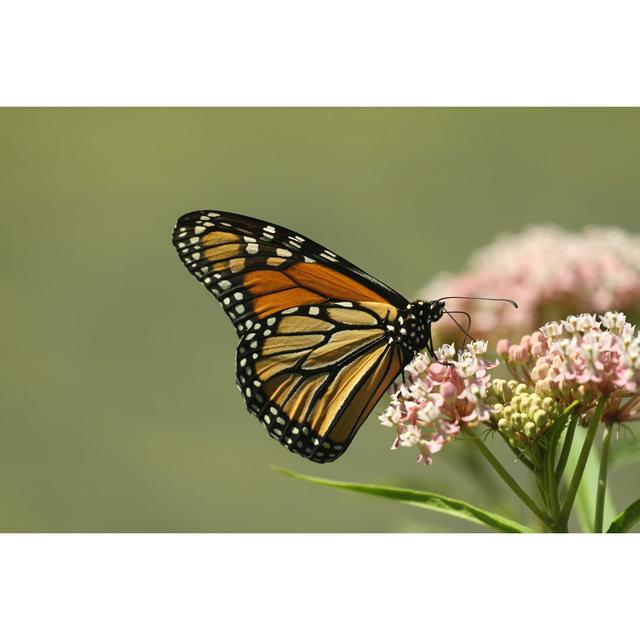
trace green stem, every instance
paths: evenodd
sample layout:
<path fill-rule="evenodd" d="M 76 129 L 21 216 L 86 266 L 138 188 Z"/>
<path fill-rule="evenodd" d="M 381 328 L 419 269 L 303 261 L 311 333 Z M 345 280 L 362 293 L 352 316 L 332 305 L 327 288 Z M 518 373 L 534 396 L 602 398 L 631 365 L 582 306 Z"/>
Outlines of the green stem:
<path fill-rule="evenodd" d="M 517 482 L 491 452 L 482 441 L 475 434 L 470 428 L 466 427 L 463 430 L 466 436 L 470 438 L 485 458 L 498 474 L 512 490 L 536 516 L 550 527 L 552 523 L 548 515 L 544 513 L 525 491 L 521 488 Z"/>
<path fill-rule="evenodd" d="M 589 428 L 568 490 L 561 516 L 562 520 L 567 524 L 571 511 L 589 455 L 599 423 L 603 414 L 606 402 L 606 398 L 600 398 L 593 414 Z"/>
<path fill-rule="evenodd" d="M 613 428 L 611 424 L 606 424 L 603 435 L 602 446 L 601 460 L 599 472 L 596 503 L 593 533 L 601 533 L 603 528 L 603 519 L 607 480 L 608 463 L 611 435 Z"/>
<path fill-rule="evenodd" d="M 569 457 L 577 422 L 578 416 L 574 415 L 570 419 L 559 458 L 555 473 L 555 478 L 557 485 L 559 485 Z"/>
<path fill-rule="evenodd" d="M 557 446 L 559 435 L 552 434 L 548 441 L 548 448 L 545 453 L 544 462 L 544 484 L 548 497 L 549 505 L 554 525 L 560 520 L 561 509 L 558 496 L 558 486 L 555 475 L 554 470 L 555 461 Z"/>

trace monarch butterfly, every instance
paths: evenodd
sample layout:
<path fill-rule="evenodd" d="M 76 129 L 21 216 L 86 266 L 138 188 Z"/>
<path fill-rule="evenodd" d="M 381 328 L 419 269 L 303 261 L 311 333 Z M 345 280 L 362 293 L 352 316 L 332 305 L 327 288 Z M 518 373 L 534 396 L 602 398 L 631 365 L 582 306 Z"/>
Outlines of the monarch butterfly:
<path fill-rule="evenodd" d="M 270 435 L 291 451 L 318 463 L 332 462 L 345 452 L 356 433 L 387 388 L 419 350 L 426 348 L 433 356 L 431 326 L 446 312 L 443 300 L 409 302 L 403 296 L 328 249 L 299 234 L 269 222 L 225 211 L 201 210 L 180 216 L 173 233 L 173 243 L 185 267 L 219 300 L 239 335 L 236 371 L 237 383 L 249 411 L 258 418 Z"/>

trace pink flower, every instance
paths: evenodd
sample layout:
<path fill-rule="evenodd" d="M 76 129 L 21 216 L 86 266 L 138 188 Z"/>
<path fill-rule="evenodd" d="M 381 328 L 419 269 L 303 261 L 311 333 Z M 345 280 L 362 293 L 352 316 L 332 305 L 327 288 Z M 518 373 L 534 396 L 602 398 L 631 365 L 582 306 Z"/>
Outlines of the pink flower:
<path fill-rule="evenodd" d="M 441 274 L 424 288 L 420 296 L 426 299 L 460 295 L 515 298 L 519 305 L 518 311 L 508 305 L 485 301 L 456 300 L 456 309 L 468 311 L 473 317 L 472 334 L 496 339 L 508 334 L 511 338 L 530 332 L 551 318 L 585 311 L 603 312 L 613 307 L 640 318 L 640 237 L 615 228 L 588 228 L 578 233 L 566 231 L 553 226 L 542 226 L 529 229 L 517 234 L 505 235 L 472 256 L 465 271 L 457 275 Z M 460 335 L 459 329 L 445 317 L 433 326 L 437 339 L 451 340 Z"/>
<path fill-rule="evenodd" d="M 480 341 L 469 344 L 464 351 L 457 353 L 447 344 L 437 352 L 438 361 L 432 361 L 427 354 L 419 354 L 405 369 L 405 384 L 399 385 L 393 394 L 390 405 L 380 417 L 380 421 L 386 426 L 395 427 L 397 436 L 391 448 L 416 446 L 420 452 L 418 461 L 431 465 L 433 455 L 454 439 L 463 426 L 476 426 L 489 417 L 489 408 L 486 403 L 487 387 L 489 380 L 488 370 L 495 367 L 497 363 L 486 361 L 481 357 L 487 349 L 487 343 Z M 455 355 L 455 359 L 448 360 Z"/>
<path fill-rule="evenodd" d="M 609 399 L 604 416 L 612 422 L 619 422 L 637 419 L 638 395 L 640 388 L 640 336 L 633 326 L 627 323 L 623 313 L 607 312 L 598 320 L 594 315 L 588 314 L 567 317 L 562 323 L 550 322 L 543 326 L 539 333 L 531 336 L 535 347 L 527 357 L 523 358 L 519 346 L 501 344 L 501 349 L 507 353 L 506 362 L 516 379 L 524 383 L 534 386 L 536 393 L 569 403 L 575 399 L 587 406 L 595 400 L 603 396 Z"/>

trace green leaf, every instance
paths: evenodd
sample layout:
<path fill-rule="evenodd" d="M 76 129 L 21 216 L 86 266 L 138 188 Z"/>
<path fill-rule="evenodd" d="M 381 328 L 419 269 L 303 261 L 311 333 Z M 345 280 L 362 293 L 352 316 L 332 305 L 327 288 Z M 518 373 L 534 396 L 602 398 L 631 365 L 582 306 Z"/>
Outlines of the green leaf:
<path fill-rule="evenodd" d="M 271 468 L 285 475 L 301 480 L 325 486 L 372 495 L 379 496 L 398 501 L 417 507 L 439 512 L 463 519 L 504 532 L 517 533 L 528 533 L 533 532 L 530 528 L 496 514 L 478 508 L 465 502 L 428 492 L 378 485 L 373 485 L 330 480 L 296 473 L 280 467 L 272 466 Z"/>
<path fill-rule="evenodd" d="M 607 532 L 608 533 L 623 533 L 629 531 L 638 520 L 640 520 L 640 499 L 632 503 L 613 520 Z"/>
<path fill-rule="evenodd" d="M 601 458 L 599 450 L 594 444 L 591 449 L 577 494 L 575 504 L 575 510 L 582 531 L 591 532 L 593 527 L 600 463 Z M 586 429 L 578 426 L 575 432 L 573 446 L 569 454 L 569 463 L 565 472 L 565 479 L 569 484 L 587 433 Z M 609 522 L 615 517 L 615 509 L 608 487 L 605 494 L 604 511 L 604 523 Z"/>

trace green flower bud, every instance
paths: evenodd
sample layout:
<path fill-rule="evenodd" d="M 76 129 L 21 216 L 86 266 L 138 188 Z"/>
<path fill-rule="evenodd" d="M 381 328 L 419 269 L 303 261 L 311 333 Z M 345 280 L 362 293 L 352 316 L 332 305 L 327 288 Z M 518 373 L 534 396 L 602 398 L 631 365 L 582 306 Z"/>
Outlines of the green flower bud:
<path fill-rule="evenodd" d="M 535 412 L 536 413 L 532 416 L 534 424 L 538 427 L 542 427 L 546 424 L 548 415 L 546 411 L 540 409 Z"/>
<path fill-rule="evenodd" d="M 502 400 L 506 403 L 510 401 L 513 395 L 513 391 L 511 387 L 508 383 L 506 383 L 502 385 L 501 392 L 501 397 L 504 399 Z"/>

